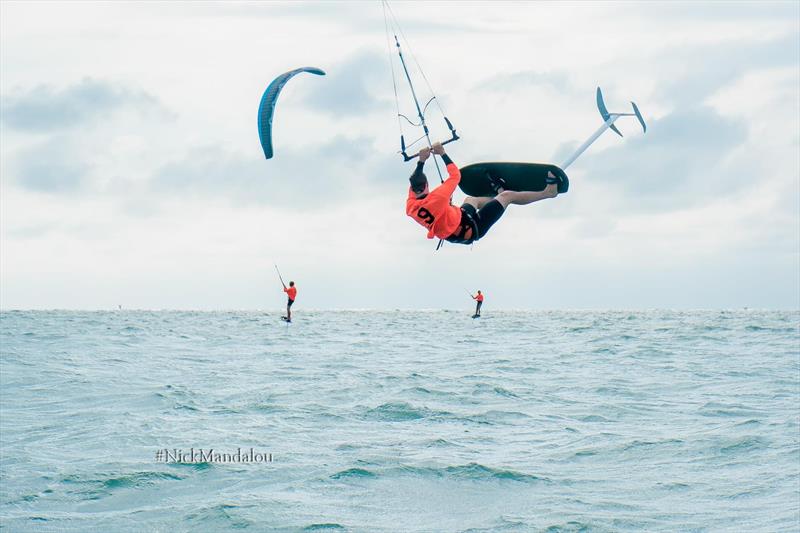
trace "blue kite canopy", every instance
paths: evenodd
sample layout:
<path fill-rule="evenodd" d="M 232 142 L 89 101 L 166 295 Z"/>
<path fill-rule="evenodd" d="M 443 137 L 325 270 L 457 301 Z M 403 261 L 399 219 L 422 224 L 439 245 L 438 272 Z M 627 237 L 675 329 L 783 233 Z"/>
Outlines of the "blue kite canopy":
<path fill-rule="evenodd" d="M 269 85 L 263 94 L 259 107 L 258 114 L 258 127 L 260 140 L 266 159 L 273 158 L 272 137 L 272 126 L 273 116 L 278 95 L 286 83 L 294 76 L 302 72 L 306 72 L 322 76 L 326 74 L 324 71 L 315 67 L 303 67 L 282 74 L 273 80 Z"/>

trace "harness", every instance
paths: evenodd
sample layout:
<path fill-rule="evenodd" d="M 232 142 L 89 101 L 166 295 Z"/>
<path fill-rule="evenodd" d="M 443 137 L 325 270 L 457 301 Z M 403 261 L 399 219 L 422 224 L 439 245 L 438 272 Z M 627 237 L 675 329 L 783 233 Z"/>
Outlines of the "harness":
<path fill-rule="evenodd" d="M 462 207 L 461 210 L 462 214 L 472 231 L 472 235 L 470 239 L 464 238 L 467 228 L 463 223 L 460 225 L 458 234 L 454 234 L 445 239 L 449 242 L 457 244 L 471 244 L 480 238 L 477 222 L 474 217 L 473 213 L 473 209 L 466 209 Z"/>

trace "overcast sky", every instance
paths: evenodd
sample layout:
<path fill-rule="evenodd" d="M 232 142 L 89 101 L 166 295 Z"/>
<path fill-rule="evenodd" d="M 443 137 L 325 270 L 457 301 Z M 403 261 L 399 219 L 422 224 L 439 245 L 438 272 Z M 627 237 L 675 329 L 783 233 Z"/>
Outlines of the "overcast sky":
<path fill-rule="evenodd" d="M 526 207 L 512 206 L 485 239 L 470 247 L 447 244 L 441 251 L 403 211 L 412 164 L 399 158 L 399 131 L 381 2 L 340 3 L 0 2 L 0 308 L 269 309 L 284 304 L 273 263 L 298 284 L 300 308 L 466 308 L 472 304 L 464 289 L 485 291 L 487 308 L 798 308 L 800 304 L 800 2 L 391 3 L 410 49 L 463 139 L 447 147 L 458 165 L 487 160 L 560 162 L 602 123 L 594 103 L 595 87 L 602 86 L 610 110 L 627 112 L 633 99 L 649 124 L 644 136 L 635 120 L 618 121 L 624 139 L 608 132 L 570 168 L 570 193 Z M 301 65 L 323 68 L 328 76 L 300 75 L 285 86 L 274 121 L 275 158 L 265 161 L 258 139 L 256 115 L 262 92 L 276 75 Z M 440 114 L 430 112 L 435 137 L 445 137 Z M 401 112 L 411 104 L 400 78 Z M 423 99 L 427 84 L 417 77 Z"/>

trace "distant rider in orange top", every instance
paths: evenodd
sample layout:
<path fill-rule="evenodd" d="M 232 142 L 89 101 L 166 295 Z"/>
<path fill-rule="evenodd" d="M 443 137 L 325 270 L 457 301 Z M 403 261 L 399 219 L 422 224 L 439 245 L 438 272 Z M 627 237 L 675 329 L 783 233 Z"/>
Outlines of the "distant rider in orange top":
<path fill-rule="evenodd" d="M 480 292 L 482 291 L 478 290 L 476 295 L 471 297 L 477 301 L 476 308 L 475 312 L 472 318 L 477 318 L 481 316 L 480 313 L 483 301 L 484 301 L 484 295 Z"/>
<path fill-rule="evenodd" d="M 504 182 L 498 179 L 492 180 L 492 186 L 496 193 L 495 197 L 467 197 L 459 208 L 451 204 L 451 198 L 460 180 L 460 171 L 446 153 L 441 143 L 436 143 L 430 148 L 423 148 L 419 153 L 419 161 L 415 170 L 409 179 L 410 183 L 406 206 L 406 214 L 428 230 L 427 237 L 431 239 L 437 237 L 453 243 L 470 244 L 484 236 L 495 222 L 499 220 L 509 204 L 524 205 L 544 199 L 556 197 L 558 180 L 552 173 L 548 173 L 547 186 L 543 191 L 527 192 L 504 190 Z M 424 163 L 430 157 L 431 151 L 441 157 L 446 166 L 449 178 L 430 192 L 427 178 L 423 172 Z"/>
<path fill-rule="evenodd" d="M 291 322 L 291 308 L 296 298 L 297 290 L 294 281 L 290 281 L 288 287 L 283 283 L 283 291 L 287 294 L 288 298 L 287 307 L 287 313 L 285 317 L 281 317 L 287 322 Z"/>

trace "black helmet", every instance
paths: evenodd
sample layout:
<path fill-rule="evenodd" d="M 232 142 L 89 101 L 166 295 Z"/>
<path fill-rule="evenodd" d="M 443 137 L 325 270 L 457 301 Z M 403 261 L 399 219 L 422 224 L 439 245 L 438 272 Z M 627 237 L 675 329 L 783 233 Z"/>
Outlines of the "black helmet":
<path fill-rule="evenodd" d="M 428 184 L 427 178 L 423 172 L 419 171 L 415 171 L 409 179 L 411 188 L 415 194 L 419 194 L 423 192 Z"/>

